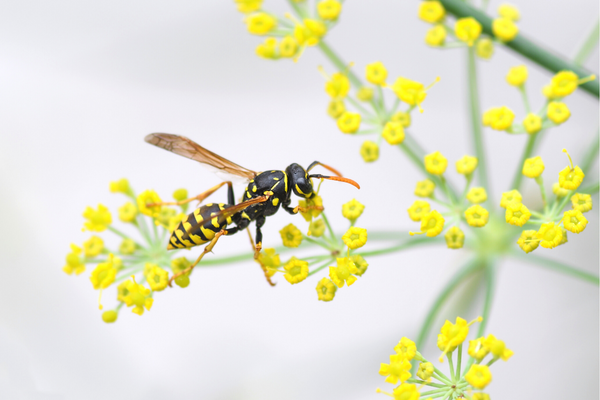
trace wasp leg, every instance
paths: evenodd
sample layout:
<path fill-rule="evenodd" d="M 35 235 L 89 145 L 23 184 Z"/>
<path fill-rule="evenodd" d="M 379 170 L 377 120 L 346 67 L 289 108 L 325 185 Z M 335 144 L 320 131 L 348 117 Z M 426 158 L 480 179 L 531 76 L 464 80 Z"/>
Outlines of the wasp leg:
<path fill-rule="evenodd" d="M 255 257 L 254 258 L 256 262 L 260 265 L 264 273 L 265 277 L 267 281 L 271 286 L 275 286 L 275 283 L 271 281 L 271 277 L 269 276 L 267 267 L 261 262 L 258 256 L 260 252 L 261 249 L 256 246 L 255 245 L 249 228 L 246 228 L 250 241 L 252 247 L 255 253 Z"/>
<path fill-rule="evenodd" d="M 306 212 L 310 210 L 324 210 L 324 207 L 320 206 L 309 206 L 305 207 L 297 206 L 293 209 L 293 213 L 295 214 L 299 212 Z"/>
<path fill-rule="evenodd" d="M 173 205 L 181 205 L 186 204 L 195 200 L 201 202 L 227 183 L 228 187 L 228 198 L 229 204 L 235 204 L 233 190 L 232 181 L 225 181 L 198 195 L 181 201 L 173 202 L 147 203 L 147 207 L 151 207 Z"/>
<path fill-rule="evenodd" d="M 172 288 L 172 283 L 176 278 L 180 276 L 188 273 L 192 271 L 195 267 L 202 259 L 204 255 L 212 251 L 213 248 L 216 244 L 219 239 L 222 235 L 227 235 L 228 231 L 224 229 L 218 231 L 208 245 L 206 245 L 203 251 L 194 263 L 184 270 L 172 276 L 169 280 L 168 285 Z"/>

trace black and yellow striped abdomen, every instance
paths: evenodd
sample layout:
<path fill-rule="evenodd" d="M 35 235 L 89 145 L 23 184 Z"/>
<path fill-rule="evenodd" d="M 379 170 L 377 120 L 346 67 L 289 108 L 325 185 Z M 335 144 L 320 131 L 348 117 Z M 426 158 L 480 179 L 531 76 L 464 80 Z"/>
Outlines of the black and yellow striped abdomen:
<path fill-rule="evenodd" d="M 214 238 L 215 234 L 228 225 L 232 223 L 231 217 L 214 217 L 214 215 L 230 206 L 222 203 L 217 204 L 213 203 L 209 203 L 198 208 L 188 215 L 177 227 L 172 233 L 167 249 L 169 250 L 173 249 L 190 248 L 210 241 Z"/>

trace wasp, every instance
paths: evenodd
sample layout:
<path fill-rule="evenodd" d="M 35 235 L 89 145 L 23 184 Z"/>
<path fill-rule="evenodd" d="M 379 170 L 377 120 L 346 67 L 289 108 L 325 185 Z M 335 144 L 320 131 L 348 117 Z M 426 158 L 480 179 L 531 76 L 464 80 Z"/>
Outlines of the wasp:
<path fill-rule="evenodd" d="M 167 202 L 148 204 L 148 206 L 181 205 L 196 200 L 200 203 L 224 185 L 227 185 L 227 203 L 211 203 L 200 206 L 182 220 L 172 233 L 167 246 L 167 250 L 189 248 L 207 243 L 202 253 L 191 266 L 170 278 L 169 286 L 175 278 L 191 271 L 202 259 L 205 254 L 211 251 L 221 236 L 228 236 L 248 228 L 251 222 L 255 222 L 256 228 L 255 241 L 248 230 L 254 252 L 254 259 L 260 263 L 269 284 L 273 286 L 265 266 L 259 260 L 259 254 L 262 248 L 262 229 L 267 217 L 274 215 L 281 208 L 292 215 L 306 211 L 317 206 L 299 207 L 291 207 L 292 194 L 305 199 L 313 199 L 316 195 L 312 183 L 312 178 L 338 181 L 348 183 L 360 189 L 359 185 L 354 181 L 343 177 L 334 169 L 318 161 L 312 162 L 306 170 L 296 162 L 291 164 L 284 170 L 272 170 L 261 172 L 252 171 L 234 163 L 206 149 L 188 138 L 178 135 L 163 133 L 153 133 L 145 136 L 145 141 L 156 146 L 201 163 L 221 175 L 225 175 L 231 178 L 196 196 L 177 202 Z M 233 180 L 239 181 L 240 179 L 247 183 L 242 201 L 236 204 L 233 188 Z M 327 176 L 319 174 L 308 174 L 318 164 L 337 176 Z"/>

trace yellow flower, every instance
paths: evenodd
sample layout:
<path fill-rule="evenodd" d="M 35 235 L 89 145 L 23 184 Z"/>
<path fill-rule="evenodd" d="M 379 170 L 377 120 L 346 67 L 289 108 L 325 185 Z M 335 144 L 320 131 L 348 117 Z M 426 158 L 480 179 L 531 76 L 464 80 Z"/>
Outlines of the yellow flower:
<path fill-rule="evenodd" d="M 411 122 L 411 118 L 409 113 L 407 112 L 399 111 L 392 115 L 392 116 L 389 121 L 396 122 L 400 122 L 404 128 L 408 128 L 410 126 Z"/>
<path fill-rule="evenodd" d="M 308 262 L 292 257 L 286 264 L 284 267 L 285 271 L 284 278 L 291 284 L 295 284 L 301 282 L 307 278 L 308 274 Z"/>
<path fill-rule="evenodd" d="M 418 400 L 420 396 L 419 390 L 416 385 L 407 383 L 403 383 L 399 386 L 393 390 L 393 398 L 396 400 Z"/>
<path fill-rule="evenodd" d="M 172 259 L 170 264 L 173 274 L 177 274 L 182 272 L 186 270 L 191 264 L 191 263 L 187 258 L 183 257 L 177 257 L 179 258 Z M 259 259 L 266 252 L 272 249 L 264 249 L 259 255 Z M 188 271 L 185 275 L 189 275 L 192 271 Z"/>
<path fill-rule="evenodd" d="M 558 199 L 562 198 L 569 194 L 569 190 L 560 187 L 560 186 L 559 182 L 555 182 L 552 186 L 552 190 L 555 195 L 556 195 Z"/>
<path fill-rule="evenodd" d="M 184 200 L 188 198 L 188 193 L 187 189 L 183 188 L 181 188 L 176 190 L 175 190 L 172 195 L 173 199 L 176 201 L 180 201 Z"/>
<path fill-rule="evenodd" d="M 297 248 L 301 243 L 303 238 L 300 230 L 290 223 L 281 230 L 279 232 L 281 236 L 283 243 L 285 247 L 293 248 Z"/>
<path fill-rule="evenodd" d="M 531 216 L 531 214 L 527 207 L 521 203 L 514 202 L 507 205 L 505 214 L 505 218 L 506 222 L 512 225 L 521 227 L 528 221 Z"/>
<path fill-rule="evenodd" d="M 430 174 L 437 175 L 442 175 L 445 171 L 447 167 L 447 159 L 438 151 L 430 154 L 424 157 L 425 168 Z"/>
<path fill-rule="evenodd" d="M 567 120 L 568 120 L 571 114 L 568 108 L 565 103 L 553 101 L 548 104 L 547 111 L 547 116 L 550 120 L 556 124 L 561 124 Z"/>
<path fill-rule="evenodd" d="M 328 115 L 335 119 L 338 119 L 346 110 L 344 103 L 342 100 L 332 100 L 329 104 L 327 110 Z"/>
<path fill-rule="evenodd" d="M 339 287 L 343 287 L 345 282 L 349 287 L 358 279 L 352 274 L 358 274 L 359 270 L 351 259 L 347 257 L 342 258 L 337 258 L 336 263 L 337 267 L 329 266 L 329 274 L 332 281 Z"/>
<path fill-rule="evenodd" d="M 501 107 L 493 108 L 485 112 L 483 116 L 483 125 L 488 126 L 495 130 L 499 130 L 500 131 L 508 129 L 512 124 L 515 116 L 513 112 L 506 105 Z"/>
<path fill-rule="evenodd" d="M 360 88 L 356 95 L 356 96 L 360 101 L 367 102 L 372 100 L 374 95 L 374 91 L 373 88 L 364 86 Z"/>
<path fill-rule="evenodd" d="M 498 9 L 498 13 L 501 17 L 509 19 L 513 21 L 518 21 L 520 18 L 520 13 L 518 9 L 514 6 L 509 4 L 501 4 Z"/>
<path fill-rule="evenodd" d="M 318 283 L 316 289 L 318 296 L 318 300 L 327 302 L 333 300 L 333 299 L 337 290 L 336 284 L 335 286 L 332 281 L 326 278 L 322 278 Z"/>
<path fill-rule="evenodd" d="M 83 248 L 85 257 L 90 258 L 96 257 L 101 253 L 104 248 L 104 244 L 103 240 L 99 237 L 94 235 L 89 239 L 83 243 Z"/>
<path fill-rule="evenodd" d="M 526 65 L 516 66 L 511 68 L 508 73 L 506 77 L 506 81 L 511 85 L 517 87 L 522 86 L 526 81 L 528 77 L 528 71 Z"/>
<path fill-rule="evenodd" d="M 404 382 L 409 379 L 411 375 L 410 370 L 412 366 L 410 362 L 406 359 L 400 355 L 390 355 L 390 364 L 381 363 L 380 367 L 379 374 L 383 376 L 387 376 L 385 381 L 392 384 L 397 384 L 398 380 L 400 380 L 400 382 Z"/>
<path fill-rule="evenodd" d="M 270 277 L 274 275 L 277 271 L 277 268 L 281 265 L 280 256 L 276 252 L 275 248 L 267 248 L 260 253 L 258 258 L 260 263 L 267 268 L 267 275 Z"/>
<path fill-rule="evenodd" d="M 143 214 L 154 218 L 158 216 L 161 210 L 161 206 L 156 206 L 148 207 L 148 204 L 153 204 L 163 202 L 158 195 L 154 190 L 147 190 L 138 195 L 136 200 L 139 211 Z"/>
<path fill-rule="evenodd" d="M 135 221 L 135 219 L 137 215 L 137 210 L 136 206 L 132 203 L 128 202 L 123 205 L 123 206 L 119 207 L 118 212 L 119 218 L 121 221 L 129 223 Z"/>
<path fill-rule="evenodd" d="M 153 291 L 160 291 L 164 290 L 167 286 L 169 278 L 168 276 L 168 272 L 158 266 L 154 265 L 150 271 L 147 275 L 147 279 L 148 283 Z"/>
<path fill-rule="evenodd" d="M 82 249 L 74 244 L 69 245 L 71 249 L 71 253 L 67 254 L 66 259 L 66 264 L 63 268 L 64 272 L 70 275 L 74 273 L 78 275 L 85 271 L 85 265 L 82 261 L 81 256 Z"/>
<path fill-rule="evenodd" d="M 426 87 L 421 83 L 401 77 L 399 77 L 391 87 L 399 99 L 412 106 L 418 106 L 421 113 L 423 111 L 420 105 L 425 99 L 427 94 L 426 91 L 440 79 L 438 77 L 434 83 Z"/>
<path fill-rule="evenodd" d="M 561 244 L 563 240 L 563 233 L 560 226 L 551 222 L 542 224 L 540 228 L 536 234 L 536 238 L 540 240 L 540 244 L 542 247 L 551 249 Z"/>
<path fill-rule="evenodd" d="M 481 392 L 477 392 L 472 394 L 472 400 L 490 400 L 490 396 L 488 394 Z"/>
<path fill-rule="evenodd" d="M 359 129 L 361 121 L 361 116 L 359 113 L 355 113 L 346 111 L 337 119 L 337 125 L 341 132 L 348 134 L 355 133 Z"/>
<path fill-rule="evenodd" d="M 533 230 L 524 230 L 521 235 L 517 242 L 519 246 L 524 252 L 528 253 L 536 249 L 539 245 L 540 241 L 537 237 L 537 231 Z"/>
<path fill-rule="evenodd" d="M 454 351 L 458 345 L 462 344 L 468 335 L 469 330 L 469 326 L 475 322 L 479 322 L 483 319 L 480 317 L 468 323 L 464 319 L 457 317 L 454 325 L 450 321 L 446 320 L 438 336 L 437 343 L 438 347 L 443 353 L 440 358 L 440 362 L 443 362 L 443 358 L 446 353 Z"/>
<path fill-rule="evenodd" d="M 542 118 L 536 114 L 532 113 L 529 113 L 525 118 L 523 121 L 523 125 L 528 134 L 532 134 L 536 133 L 540 131 L 542 127 Z"/>
<path fill-rule="evenodd" d="M 132 312 L 140 316 L 144 313 L 144 309 L 149 311 L 153 304 L 153 300 L 150 289 L 146 288 L 141 284 L 137 284 L 134 277 L 132 277 L 132 281 L 126 281 L 122 284 L 124 289 L 120 297 L 127 307 L 134 306 Z"/>
<path fill-rule="evenodd" d="M 590 195 L 586 194 L 577 193 L 571 197 L 571 202 L 574 209 L 582 212 L 583 213 L 590 211 L 592 208 L 592 199 Z"/>
<path fill-rule="evenodd" d="M 484 346 L 490 349 L 490 351 L 495 359 L 500 358 L 504 361 L 507 361 L 514 353 L 513 351 L 509 350 L 506 346 L 504 342 L 498 339 L 492 334 L 488 334 L 487 338 L 483 339 Z"/>
<path fill-rule="evenodd" d="M 372 162 L 376 161 L 379 157 L 379 147 L 375 142 L 371 141 L 364 141 L 360 149 L 360 153 L 362 157 L 365 162 Z"/>
<path fill-rule="evenodd" d="M 177 216 L 177 212 L 175 209 L 168 207 L 162 207 L 160 211 L 156 217 L 154 221 L 157 226 L 162 226 L 168 229 L 172 219 Z M 176 222 L 178 223 L 182 220 L 180 219 Z M 176 224 L 173 228 L 176 228 Z"/>
<path fill-rule="evenodd" d="M 84 222 L 84 230 L 86 229 L 90 231 L 101 232 L 106 230 L 107 226 L 111 224 L 112 220 L 112 216 L 105 205 L 99 204 L 97 210 L 94 210 L 92 207 L 88 206 L 83 213 L 83 217 L 89 221 Z"/>
<path fill-rule="evenodd" d="M 367 241 L 367 230 L 362 228 L 356 227 L 351 227 L 342 237 L 343 242 L 351 249 L 357 249 L 365 245 Z"/>
<path fill-rule="evenodd" d="M 428 30 L 425 37 L 425 43 L 431 46 L 436 47 L 441 46 L 445 41 L 447 34 L 446 30 L 444 26 L 440 24 L 438 24 Z"/>
<path fill-rule="evenodd" d="M 265 35 L 277 27 L 277 19 L 274 17 L 264 12 L 259 12 L 248 16 L 245 21 L 246 22 L 249 33 L 256 35 Z"/>
<path fill-rule="evenodd" d="M 419 197 L 429 197 L 433 194 L 435 187 L 435 186 L 434 182 L 428 179 L 423 180 L 425 181 L 418 181 L 415 189 L 414 194 Z"/>
<path fill-rule="evenodd" d="M 244 13 L 248 13 L 256 11 L 261 9 L 263 0 L 234 0 L 237 6 L 238 11 Z"/>
<path fill-rule="evenodd" d="M 516 202 L 520 203 L 522 200 L 522 196 L 518 190 L 510 190 L 512 191 L 502 193 L 502 199 L 501 197 L 500 207 L 505 208 L 512 202 Z"/>
<path fill-rule="evenodd" d="M 422 217 L 430 212 L 430 205 L 428 202 L 420 200 L 416 200 L 407 211 L 411 220 L 416 221 L 421 221 Z"/>
<path fill-rule="evenodd" d="M 456 163 L 456 169 L 459 174 L 468 175 L 472 174 L 476 168 L 478 164 L 478 158 L 466 155 L 459 159 Z"/>
<path fill-rule="evenodd" d="M 361 255 L 354 255 L 350 257 L 350 259 L 355 265 L 358 271 L 354 273 L 355 275 L 362 276 L 366 271 L 369 264 L 366 261 Z"/>
<path fill-rule="evenodd" d="M 317 6 L 317 10 L 320 17 L 325 20 L 336 20 L 341 12 L 342 8 L 342 4 L 336 0 L 324 0 L 319 2 Z"/>
<path fill-rule="evenodd" d="M 419 18 L 426 22 L 434 24 L 443 20 L 445 15 L 445 10 L 442 4 L 438 1 L 424 1 L 420 3 L 418 13 Z"/>
<path fill-rule="evenodd" d="M 325 222 L 321 219 L 320 219 L 312 221 L 309 225 L 309 230 L 308 235 L 310 236 L 317 237 L 321 237 L 324 233 L 326 227 Z"/>
<path fill-rule="evenodd" d="M 475 50 L 477 55 L 481 58 L 485 59 L 489 59 L 492 57 L 494 50 L 494 45 L 492 40 L 486 37 L 477 40 L 475 46 Z"/>
<path fill-rule="evenodd" d="M 134 253 L 136 249 L 136 245 L 134 241 L 133 240 L 129 238 L 124 238 L 119 247 L 119 252 L 124 255 L 130 255 Z"/>
<path fill-rule="evenodd" d="M 457 20 L 455 24 L 455 33 L 458 39 L 466 43 L 471 47 L 475 41 L 479 36 L 481 34 L 482 28 L 478 21 L 471 17 L 465 17 Z"/>
<path fill-rule="evenodd" d="M 298 43 L 302 46 L 314 46 L 318 44 L 320 40 L 327 32 L 327 28 L 325 24 L 321 21 L 313 19 L 304 19 L 302 24 L 296 24 L 294 31 L 294 36 Z"/>
<path fill-rule="evenodd" d="M 444 225 L 445 221 L 441 214 L 435 210 L 434 210 L 422 216 L 420 228 L 421 228 L 421 232 L 415 233 L 410 231 L 410 235 L 421 234 L 425 233 L 429 237 L 434 237 L 438 235 L 442 232 Z"/>
<path fill-rule="evenodd" d="M 585 175 L 581 169 L 576 165 L 574 169 L 568 166 L 559 172 L 559 184 L 561 188 L 569 190 L 576 190 L 580 185 Z"/>
<path fill-rule="evenodd" d="M 541 175 L 545 168 L 544 164 L 540 156 L 535 157 L 531 158 L 525 160 L 522 171 L 523 175 L 530 178 L 536 178 Z"/>
<path fill-rule="evenodd" d="M 445 236 L 445 240 L 448 248 L 453 249 L 459 249 L 463 247 L 465 237 L 463 231 L 457 226 L 453 226 L 446 232 Z"/>
<path fill-rule="evenodd" d="M 310 199 L 304 200 L 300 200 L 297 204 L 301 207 L 318 207 L 322 209 L 309 209 L 305 212 L 300 211 L 300 212 L 304 219 L 308 222 L 312 221 L 312 219 L 318 217 L 322 213 L 323 203 L 322 197 L 317 195 Z"/>
<path fill-rule="evenodd" d="M 108 311 L 105 311 L 102 315 L 102 320 L 106 323 L 113 323 L 117 320 L 118 314 L 116 311 L 112 310 Z"/>
<path fill-rule="evenodd" d="M 108 260 L 103 263 L 99 263 L 90 276 L 90 280 L 95 290 L 96 289 L 105 289 L 113 283 L 116 276 L 117 270 L 113 264 L 113 256 L 114 255 L 110 254 Z"/>
<path fill-rule="evenodd" d="M 277 47 L 278 43 L 276 38 L 270 37 L 265 39 L 263 43 L 261 43 L 256 47 L 255 52 L 257 56 L 267 59 L 275 59 L 279 58 L 277 51 Z"/>
<path fill-rule="evenodd" d="M 495 18 L 492 24 L 492 30 L 495 36 L 501 41 L 506 42 L 513 40 L 517 35 L 519 31 L 518 27 L 511 19 L 505 18 Z"/>
<path fill-rule="evenodd" d="M 350 87 L 350 83 L 346 75 L 340 72 L 336 72 L 326 81 L 325 86 L 325 90 L 328 95 L 333 99 L 342 99 L 346 97 L 349 91 Z"/>
<path fill-rule="evenodd" d="M 492 376 L 489 370 L 489 367 L 485 365 L 481 365 L 473 364 L 465 376 L 464 375 L 465 380 L 472 386 L 477 389 L 483 389 L 492 381 Z"/>
<path fill-rule="evenodd" d="M 593 75 L 580 79 L 576 74 L 571 71 L 560 71 L 552 78 L 551 83 L 544 88 L 544 94 L 549 98 L 559 98 L 567 96 L 574 92 L 580 84 L 590 81 L 595 80 L 595 75 Z"/>
<path fill-rule="evenodd" d="M 395 145 L 399 144 L 403 142 L 405 137 L 404 128 L 400 122 L 387 122 L 383 129 L 382 136 L 390 145 Z"/>
<path fill-rule="evenodd" d="M 469 341 L 468 354 L 479 362 L 490 352 L 490 348 L 484 345 L 485 338 L 482 337 L 477 339 Z"/>
<path fill-rule="evenodd" d="M 470 189 L 466 197 L 468 201 L 474 204 L 484 203 L 487 199 L 487 195 L 486 190 L 482 187 L 476 187 Z"/>
<path fill-rule="evenodd" d="M 387 78 L 388 73 L 385 67 L 382 62 L 377 61 L 366 66 L 366 79 L 371 83 L 377 85 L 384 85 Z"/>
<path fill-rule="evenodd" d="M 466 210 L 464 214 L 468 224 L 473 227 L 482 227 L 486 225 L 489 219 L 489 212 L 484 208 L 478 205 L 473 205 Z"/>
<path fill-rule="evenodd" d="M 166 227 L 169 232 L 173 232 L 176 228 L 180 222 L 181 222 L 188 217 L 187 215 L 183 213 L 179 213 L 179 214 L 174 215 L 169 218 L 168 223 Z"/>
<path fill-rule="evenodd" d="M 359 202 L 355 199 L 354 199 L 342 205 L 342 214 L 347 220 L 354 221 L 359 218 L 362 214 L 364 210 L 365 206 Z"/>
<path fill-rule="evenodd" d="M 434 368 L 433 364 L 430 362 L 421 362 L 419 365 L 418 370 L 416 374 L 418 377 L 425 381 L 427 381 L 433 376 Z"/>
<path fill-rule="evenodd" d="M 113 193 L 119 193 L 128 194 L 132 193 L 132 191 L 128 181 L 126 178 L 123 178 L 117 181 L 110 182 L 109 187 L 110 192 Z"/>
<path fill-rule="evenodd" d="M 298 49 L 298 44 L 295 38 L 289 35 L 287 35 L 280 41 L 279 46 L 279 52 L 281 56 L 286 58 L 290 58 L 294 57 L 297 53 Z"/>
<path fill-rule="evenodd" d="M 405 337 L 402 337 L 398 344 L 394 348 L 397 354 L 403 358 L 409 361 L 415 357 L 417 349 L 415 343 L 411 340 Z"/>
<path fill-rule="evenodd" d="M 588 221 L 583 215 L 581 211 L 577 210 L 568 210 L 563 215 L 562 221 L 565 229 L 569 231 L 577 234 L 583 231 L 586 226 Z"/>

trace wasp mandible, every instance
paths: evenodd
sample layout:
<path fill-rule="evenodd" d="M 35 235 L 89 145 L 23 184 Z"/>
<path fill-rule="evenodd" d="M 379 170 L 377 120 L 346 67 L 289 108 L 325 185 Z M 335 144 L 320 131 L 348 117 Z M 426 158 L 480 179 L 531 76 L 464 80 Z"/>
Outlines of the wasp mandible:
<path fill-rule="evenodd" d="M 303 208 L 299 206 L 291 207 L 291 194 L 307 199 L 313 198 L 316 194 L 313 189 L 312 178 L 338 181 L 348 183 L 360 189 L 359 185 L 354 181 L 343 177 L 334 169 L 318 161 L 312 162 L 306 170 L 297 163 L 290 164 L 284 171 L 276 170 L 257 172 L 242 167 L 204 148 L 186 137 L 164 133 L 153 133 L 145 136 L 145 141 L 156 146 L 199 162 L 212 169 L 248 181 L 242 202 L 236 205 L 232 180 L 225 181 L 196 196 L 177 202 L 167 202 L 148 204 L 148 206 L 181 205 L 196 200 L 201 202 L 224 185 L 228 186 L 228 203 L 211 203 L 200 206 L 182 220 L 172 233 L 167 248 L 168 250 L 188 248 L 207 243 L 202 253 L 191 266 L 170 278 L 169 286 L 175 278 L 191 271 L 202 259 L 205 254 L 211 251 L 221 236 L 234 234 L 241 230 L 246 229 L 253 220 L 256 224 L 256 236 L 253 244 L 254 258 L 257 262 L 262 246 L 262 236 L 261 229 L 268 217 L 275 214 L 281 207 L 290 214 L 296 214 L 300 211 L 304 212 L 313 207 Z M 320 165 L 337 176 L 329 176 L 309 173 L 316 165 Z M 260 263 L 269 284 L 273 286 L 265 266 Z"/>

